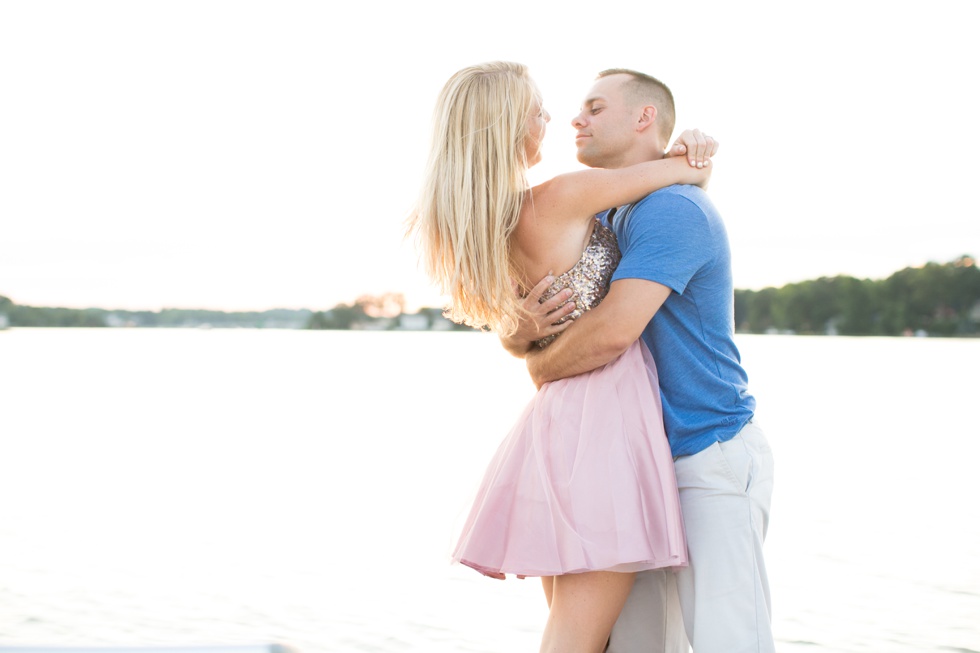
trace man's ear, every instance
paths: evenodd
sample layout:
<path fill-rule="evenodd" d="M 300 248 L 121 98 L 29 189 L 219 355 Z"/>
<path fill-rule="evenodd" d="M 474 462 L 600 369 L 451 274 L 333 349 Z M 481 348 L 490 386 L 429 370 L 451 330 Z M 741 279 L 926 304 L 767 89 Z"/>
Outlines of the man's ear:
<path fill-rule="evenodd" d="M 644 131 L 655 123 L 657 115 L 657 108 L 653 105 L 647 105 L 642 107 L 642 111 L 636 124 L 636 130 L 640 132 Z"/>

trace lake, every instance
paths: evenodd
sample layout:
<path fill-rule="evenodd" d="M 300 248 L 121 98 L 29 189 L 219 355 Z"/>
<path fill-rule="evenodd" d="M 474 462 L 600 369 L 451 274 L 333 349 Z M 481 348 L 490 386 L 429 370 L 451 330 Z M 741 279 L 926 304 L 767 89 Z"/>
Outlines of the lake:
<path fill-rule="evenodd" d="M 535 651 L 547 612 L 537 580 L 496 582 L 447 563 L 453 532 L 489 458 L 533 391 L 521 361 L 506 356 L 492 336 L 472 333 L 322 332 L 276 330 L 12 329 L 0 333 L 0 646 L 221 645 L 280 642 L 306 653 L 342 651 Z M 980 652 L 980 515 L 978 379 L 980 340 L 762 336 L 737 337 L 776 460 L 776 486 L 766 551 L 774 603 L 774 625 L 780 652 Z"/>

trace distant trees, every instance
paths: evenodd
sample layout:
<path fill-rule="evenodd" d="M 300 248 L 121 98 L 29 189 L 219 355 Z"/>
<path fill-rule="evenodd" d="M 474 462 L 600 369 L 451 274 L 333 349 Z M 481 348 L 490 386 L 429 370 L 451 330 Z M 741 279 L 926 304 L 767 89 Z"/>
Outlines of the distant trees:
<path fill-rule="evenodd" d="M 307 329 L 322 330 L 345 330 L 350 329 L 356 324 L 363 322 L 366 316 L 362 306 L 356 304 L 350 305 L 342 303 L 325 312 L 315 312 L 311 317 L 306 326 Z"/>
<path fill-rule="evenodd" d="M 191 327 L 208 326 L 222 328 L 300 328 L 307 322 L 312 312 L 305 309 L 275 309 L 263 311 L 230 312 L 200 309 L 185 309 L 165 308 L 158 312 L 146 311 L 133 312 L 127 311 L 113 311 L 112 325 L 127 326 L 173 327 Z"/>
<path fill-rule="evenodd" d="M 106 327 L 104 317 L 105 311 L 97 309 L 40 308 L 15 304 L 6 297 L 0 297 L 0 312 L 6 316 L 10 326 L 53 327 Z"/>
<path fill-rule="evenodd" d="M 0 297 L 0 314 L 6 315 L 10 326 L 31 327 L 166 327 L 199 327 L 204 326 L 258 328 L 299 328 L 305 325 L 312 313 L 308 310 L 278 309 L 260 312 L 230 312 L 194 309 L 164 309 L 160 311 L 137 311 L 109 310 L 96 308 L 84 309 L 54 308 L 17 305 L 5 297 Z"/>
<path fill-rule="evenodd" d="M 758 291 L 735 290 L 735 317 L 737 330 L 750 333 L 787 332 L 806 334 L 837 333 L 843 335 L 900 335 L 921 332 L 944 336 L 980 334 L 980 270 L 971 256 L 964 256 L 945 264 L 931 263 L 919 268 L 906 268 L 883 280 L 874 281 L 841 276 L 789 284 L 780 288 L 766 288 Z"/>

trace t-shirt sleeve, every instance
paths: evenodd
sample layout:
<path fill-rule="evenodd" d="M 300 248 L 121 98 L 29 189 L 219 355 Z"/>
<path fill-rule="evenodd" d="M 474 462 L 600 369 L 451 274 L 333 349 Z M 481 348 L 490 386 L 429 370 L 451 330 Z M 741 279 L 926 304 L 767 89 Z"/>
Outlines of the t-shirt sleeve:
<path fill-rule="evenodd" d="M 695 273 L 710 260 L 712 243 L 707 216 L 695 203 L 680 195 L 660 192 L 649 196 L 636 205 L 627 218 L 624 228 L 616 231 L 620 234 L 619 245 L 622 252 L 622 259 L 611 280 L 628 279 L 643 279 L 659 283 L 682 295 Z"/>

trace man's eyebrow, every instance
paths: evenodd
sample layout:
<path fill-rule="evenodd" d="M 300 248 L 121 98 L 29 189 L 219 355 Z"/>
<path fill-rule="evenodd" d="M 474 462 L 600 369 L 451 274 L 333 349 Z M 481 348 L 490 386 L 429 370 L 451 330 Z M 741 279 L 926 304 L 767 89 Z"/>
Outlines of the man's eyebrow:
<path fill-rule="evenodd" d="M 605 99 L 601 96 L 593 96 L 585 99 L 583 106 L 588 106 L 596 102 Z"/>

